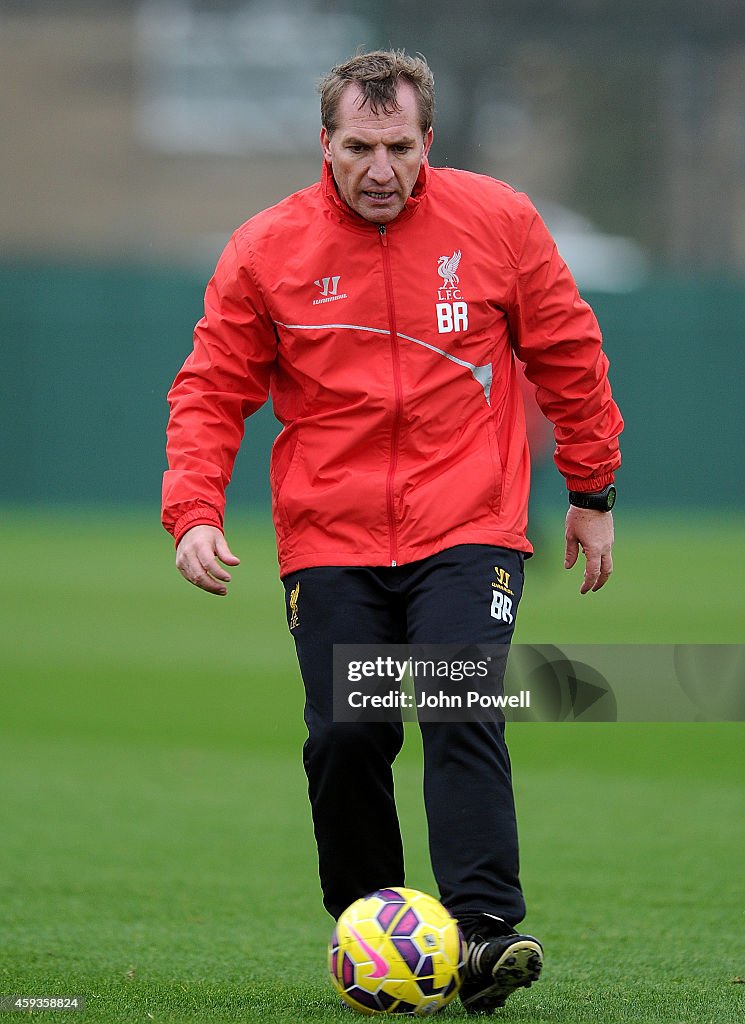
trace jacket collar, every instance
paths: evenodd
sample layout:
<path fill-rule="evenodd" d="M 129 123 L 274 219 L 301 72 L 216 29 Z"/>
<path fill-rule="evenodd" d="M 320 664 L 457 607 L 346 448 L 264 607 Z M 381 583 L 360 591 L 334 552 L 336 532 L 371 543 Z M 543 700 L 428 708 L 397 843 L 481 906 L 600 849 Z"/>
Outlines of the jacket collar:
<path fill-rule="evenodd" d="M 359 228 L 379 228 L 372 222 L 368 221 L 353 210 L 340 196 L 329 163 L 324 160 L 322 167 L 321 184 L 324 197 L 334 216 L 343 223 Z M 413 190 L 403 209 L 392 223 L 396 224 L 409 219 L 416 211 L 426 195 L 429 175 L 429 164 L 425 158 L 422 165 Z"/>

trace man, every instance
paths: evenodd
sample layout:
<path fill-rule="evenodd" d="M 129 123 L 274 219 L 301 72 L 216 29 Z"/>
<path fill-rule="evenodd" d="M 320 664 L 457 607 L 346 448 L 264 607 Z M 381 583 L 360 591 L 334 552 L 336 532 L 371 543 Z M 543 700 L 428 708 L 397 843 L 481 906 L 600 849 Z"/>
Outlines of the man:
<path fill-rule="evenodd" d="M 270 396 L 283 427 L 272 453 L 273 512 L 289 620 L 305 685 L 308 737 L 304 750 L 325 906 L 335 918 L 352 901 L 373 889 L 404 883 L 403 853 L 393 793 L 392 765 L 404 737 L 401 723 L 334 723 L 332 703 L 332 653 L 334 643 L 509 643 L 522 590 L 523 560 L 532 550 L 526 536 L 529 469 L 524 414 L 514 357 L 523 361 L 544 412 L 555 425 L 557 464 L 569 486 L 565 566 L 573 567 L 581 546 L 586 560 L 581 592 L 598 591 L 611 575 L 613 478 L 622 421 L 610 393 L 599 329 L 528 198 L 492 178 L 428 166 L 434 101 L 432 75 L 425 61 L 399 52 L 364 53 L 333 69 L 321 86 L 323 180 L 250 219 L 229 241 L 206 292 L 205 316 L 196 327 L 194 348 L 169 393 L 168 466 L 164 484 L 164 524 L 177 540 L 177 566 L 187 580 L 213 594 L 224 595 L 237 562 L 222 532 L 225 491 L 247 417 Z M 432 863 L 442 900 L 460 922 L 470 949 L 461 997 L 468 1010 L 490 1012 L 542 970 L 542 945 L 514 928 L 524 916 L 510 766 L 502 725 L 492 722 L 422 723 L 425 793 Z M 493 598 L 500 579 L 509 601 Z"/>

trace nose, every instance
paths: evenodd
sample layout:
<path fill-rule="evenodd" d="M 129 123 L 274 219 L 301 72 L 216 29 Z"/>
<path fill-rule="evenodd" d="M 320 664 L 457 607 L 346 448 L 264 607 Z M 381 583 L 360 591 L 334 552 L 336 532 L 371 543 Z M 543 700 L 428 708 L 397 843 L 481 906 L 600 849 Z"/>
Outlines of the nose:
<path fill-rule="evenodd" d="M 368 170 L 368 177 L 377 184 L 385 184 L 390 182 L 394 176 L 387 148 L 383 146 L 374 148 L 371 164 Z"/>

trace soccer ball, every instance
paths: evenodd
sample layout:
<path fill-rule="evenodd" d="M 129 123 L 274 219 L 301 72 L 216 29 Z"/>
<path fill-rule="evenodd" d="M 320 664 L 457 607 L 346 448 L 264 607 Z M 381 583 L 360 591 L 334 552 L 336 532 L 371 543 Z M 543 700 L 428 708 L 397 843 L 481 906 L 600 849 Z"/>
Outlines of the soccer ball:
<path fill-rule="evenodd" d="M 332 982 L 344 1002 L 365 1016 L 382 1013 L 425 1015 L 437 1012 L 454 998 L 460 987 L 466 952 L 465 942 L 456 921 L 437 899 L 417 890 L 398 887 L 379 890 L 357 901 L 347 908 L 338 920 L 329 944 L 328 959 Z"/>

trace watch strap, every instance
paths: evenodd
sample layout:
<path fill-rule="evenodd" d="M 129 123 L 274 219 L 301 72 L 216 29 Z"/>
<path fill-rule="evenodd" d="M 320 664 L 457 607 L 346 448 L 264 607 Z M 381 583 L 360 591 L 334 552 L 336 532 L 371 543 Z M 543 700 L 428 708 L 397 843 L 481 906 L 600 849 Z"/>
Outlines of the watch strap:
<path fill-rule="evenodd" d="M 570 490 L 568 494 L 569 503 L 576 507 L 604 512 L 608 512 L 613 508 L 616 498 L 616 489 L 614 484 L 609 484 L 600 491 L 586 492 Z"/>

